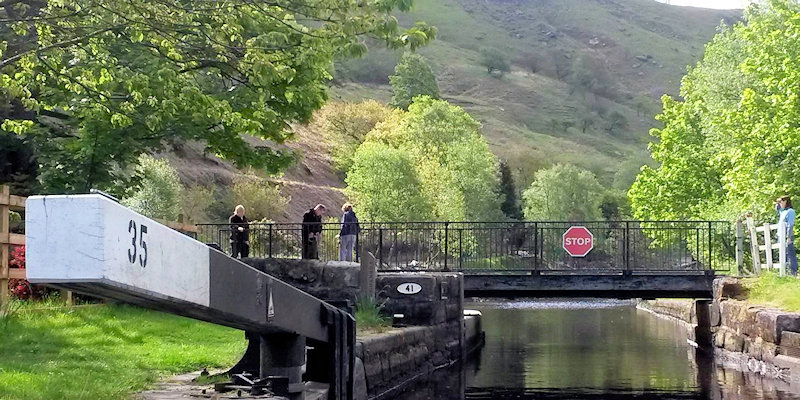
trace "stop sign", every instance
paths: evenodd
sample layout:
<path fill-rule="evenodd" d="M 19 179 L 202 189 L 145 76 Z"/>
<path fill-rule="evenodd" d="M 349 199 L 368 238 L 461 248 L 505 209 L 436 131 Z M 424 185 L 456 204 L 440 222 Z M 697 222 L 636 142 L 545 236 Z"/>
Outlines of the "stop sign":
<path fill-rule="evenodd" d="M 572 257 L 585 257 L 593 248 L 593 235 L 585 226 L 571 226 L 563 235 L 562 245 L 565 251 Z"/>

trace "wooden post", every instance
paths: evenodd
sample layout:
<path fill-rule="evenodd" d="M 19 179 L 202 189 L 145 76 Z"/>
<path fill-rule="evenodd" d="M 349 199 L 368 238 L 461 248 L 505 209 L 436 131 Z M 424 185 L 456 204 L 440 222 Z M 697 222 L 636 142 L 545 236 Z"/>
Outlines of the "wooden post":
<path fill-rule="evenodd" d="M 746 217 L 746 221 L 750 237 L 751 257 L 752 264 L 753 268 L 753 273 L 757 275 L 761 275 L 760 251 L 759 253 L 758 237 L 752 214 L 748 213 Z"/>
<path fill-rule="evenodd" d="M 741 218 L 737 220 L 736 225 L 736 275 L 741 276 L 743 272 L 743 256 L 744 252 L 743 247 L 743 224 Z"/>
<path fill-rule="evenodd" d="M 9 279 L 9 245 L 4 240 L 9 237 L 10 229 L 10 210 L 9 206 L 10 200 L 10 188 L 6 185 L 0 185 L 0 305 L 4 304 L 8 301 L 9 295 L 8 289 Z"/>
<path fill-rule="evenodd" d="M 773 262 L 772 244 L 770 224 L 765 222 L 764 227 L 764 238 L 765 248 L 766 264 L 769 270 L 774 267 Z"/>

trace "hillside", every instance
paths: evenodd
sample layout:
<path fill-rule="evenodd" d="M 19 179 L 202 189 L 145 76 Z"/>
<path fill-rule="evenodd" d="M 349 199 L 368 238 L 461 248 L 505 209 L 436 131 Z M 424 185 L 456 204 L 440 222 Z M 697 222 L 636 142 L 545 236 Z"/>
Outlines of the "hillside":
<path fill-rule="evenodd" d="M 660 110 L 660 96 L 665 93 L 675 96 L 687 65 L 693 64 L 702 56 L 704 44 L 712 38 L 720 22 L 733 23 L 741 16 L 741 11 L 724 11 L 670 6 L 650 0 L 416 0 L 414 11 L 398 16 L 402 24 L 421 19 L 438 27 L 440 34 L 434 43 L 419 52 L 428 59 L 436 74 L 444 98 L 463 107 L 484 125 L 484 130 L 495 154 L 509 161 L 522 184 L 527 184 L 533 171 L 557 162 L 573 163 L 594 171 L 605 185 L 623 189 L 629 186 L 640 166 L 649 161 L 645 147 L 650 139 L 647 131 L 657 123 L 652 117 Z M 391 96 L 387 76 L 391 74 L 399 54 L 375 45 L 364 59 L 347 61 L 339 64 L 332 92 L 334 98 L 353 100 L 372 98 L 388 101 Z M 482 48 L 496 48 L 505 54 L 512 67 L 511 74 L 490 76 L 480 62 Z"/>
<path fill-rule="evenodd" d="M 439 38 L 421 51 L 435 71 L 444 99 L 461 106 L 482 123 L 494 153 L 510 162 L 519 185 L 526 186 L 535 170 L 560 162 L 573 163 L 596 172 L 604 185 L 627 189 L 641 166 L 649 161 L 646 145 L 651 139 L 647 131 L 657 123 L 652 117 L 659 111 L 661 94 L 676 95 L 687 65 L 696 63 L 720 22 L 733 23 L 742 11 L 723 11 L 670 6 L 650 0 L 416 0 L 412 13 L 397 15 L 403 25 L 422 19 L 439 28 Z M 289 207 L 279 221 L 297 221 L 304 210 L 321 201 L 336 210 L 345 199 L 343 178 L 332 169 L 328 149 L 314 123 L 294 126 L 296 139 L 285 146 L 300 154 L 299 162 L 275 180 L 291 198 Z M 365 58 L 338 63 L 335 79 L 331 84 L 331 100 L 358 100 L 371 98 L 388 103 L 392 93 L 387 80 L 401 54 L 373 45 Z M 187 184 L 214 184 L 221 188 L 228 187 L 237 170 L 229 163 L 203 153 L 200 144 L 186 144 L 169 157 Z M 512 65 L 511 74 L 490 76 L 480 62 L 482 48 L 497 48 L 504 53 Z M 588 85 L 580 86 L 578 76 L 589 76 Z"/>

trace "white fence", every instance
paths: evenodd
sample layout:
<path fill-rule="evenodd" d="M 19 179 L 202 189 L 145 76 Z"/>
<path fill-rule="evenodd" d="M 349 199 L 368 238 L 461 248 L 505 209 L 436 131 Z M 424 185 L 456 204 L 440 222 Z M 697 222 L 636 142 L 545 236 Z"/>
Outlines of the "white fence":
<path fill-rule="evenodd" d="M 787 260 L 786 247 L 786 227 L 783 221 L 777 224 L 772 224 L 766 223 L 760 226 L 756 226 L 752 216 L 748 215 L 746 219 L 751 241 L 751 247 L 753 270 L 755 274 L 760 274 L 763 269 L 778 269 L 780 276 L 786 276 L 786 264 Z M 778 249 L 778 262 L 774 263 L 774 255 L 773 251 Z M 762 263 L 762 251 L 764 254 L 765 263 Z M 760 235 L 764 240 L 759 240 Z"/>

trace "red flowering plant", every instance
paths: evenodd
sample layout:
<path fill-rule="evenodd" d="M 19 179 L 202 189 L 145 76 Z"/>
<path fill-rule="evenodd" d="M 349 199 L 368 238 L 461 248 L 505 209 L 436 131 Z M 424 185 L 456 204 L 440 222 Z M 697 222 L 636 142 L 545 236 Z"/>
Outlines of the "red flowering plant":
<path fill-rule="evenodd" d="M 32 286 L 26 279 L 9 279 L 9 290 L 13 296 L 19 299 L 28 299 L 35 293 Z M 25 269 L 25 246 L 18 246 L 13 248 L 10 254 L 9 267 L 14 268 Z"/>

